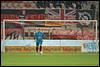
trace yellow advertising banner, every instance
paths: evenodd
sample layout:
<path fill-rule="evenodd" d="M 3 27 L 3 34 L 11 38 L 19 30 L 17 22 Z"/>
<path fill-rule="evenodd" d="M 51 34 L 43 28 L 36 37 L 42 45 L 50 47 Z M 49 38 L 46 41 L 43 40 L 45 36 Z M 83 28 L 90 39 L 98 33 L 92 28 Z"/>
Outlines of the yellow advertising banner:
<path fill-rule="evenodd" d="M 78 51 L 81 51 L 81 46 L 43 46 L 43 51 L 51 52 L 54 51 L 74 51 L 72 52 L 76 51 L 74 52 Z M 35 52 L 36 47 L 34 46 L 5 46 L 5 52 Z"/>
<path fill-rule="evenodd" d="M 63 26 L 64 24 L 64 22 L 58 22 L 60 21 L 56 22 L 45 22 L 45 26 Z"/>

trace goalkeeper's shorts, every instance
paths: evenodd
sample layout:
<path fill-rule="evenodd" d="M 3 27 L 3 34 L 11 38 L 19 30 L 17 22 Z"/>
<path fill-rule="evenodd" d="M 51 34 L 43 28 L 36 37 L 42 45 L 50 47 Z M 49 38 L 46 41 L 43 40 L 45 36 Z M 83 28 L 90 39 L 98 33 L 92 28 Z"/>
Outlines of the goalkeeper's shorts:
<path fill-rule="evenodd" d="M 41 41 L 36 41 L 36 46 L 42 45 L 42 41 L 43 43 L 42 39 Z"/>

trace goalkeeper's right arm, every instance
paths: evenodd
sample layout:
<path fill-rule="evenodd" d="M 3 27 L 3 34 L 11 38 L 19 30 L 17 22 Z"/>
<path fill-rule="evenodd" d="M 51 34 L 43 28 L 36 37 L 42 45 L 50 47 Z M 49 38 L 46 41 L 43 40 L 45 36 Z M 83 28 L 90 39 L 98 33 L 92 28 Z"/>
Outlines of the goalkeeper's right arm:
<path fill-rule="evenodd" d="M 34 40 L 36 43 L 36 32 L 34 36 Z"/>

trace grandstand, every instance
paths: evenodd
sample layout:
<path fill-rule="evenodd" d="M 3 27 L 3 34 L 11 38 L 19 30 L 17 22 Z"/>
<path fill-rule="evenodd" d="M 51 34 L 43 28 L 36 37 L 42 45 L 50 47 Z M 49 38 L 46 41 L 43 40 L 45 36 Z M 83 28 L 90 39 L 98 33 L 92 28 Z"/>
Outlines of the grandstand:
<path fill-rule="evenodd" d="M 78 16 L 82 16 L 78 13 L 81 12 L 83 11 L 84 12 L 86 11 L 88 14 L 89 12 L 91 16 L 88 15 L 87 18 L 83 17 L 86 19 L 90 19 L 88 20 L 95 19 L 99 19 L 99 17 L 95 15 L 98 15 L 98 2 L 96 1 L 79 1 L 77 4 L 77 1 L 69 1 L 71 2 L 65 1 L 9 1 L 11 2 L 7 1 L 2 1 L 1 4 L 1 20 L 8 19 L 16 19 L 14 20 L 18 19 L 16 20 L 21 19 L 32 20 L 36 19 L 34 20 L 44 20 L 46 16 L 48 20 L 61 20 L 59 19 L 64 20 L 77 20 L 82 18 L 77 18 Z M 94 4 L 94 8 L 91 8 L 92 4 Z M 95 13 L 94 10 L 90 10 L 93 9 L 95 9 Z M 50 5 L 51 3 L 51 7 Z M 80 8 L 79 6 L 80 4 Z M 85 15 L 84 13 L 83 15 Z"/>
<path fill-rule="evenodd" d="M 30 9 L 34 8 L 33 9 L 38 8 L 42 9 L 41 8 L 45 9 L 46 8 L 50 8 L 51 7 L 50 4 L 52 4 L 52 7 L 56 8 L 60 7 L 58 8 L 64 8 L 61 6 L 65 6 L 65 8 L 72 8 L 72 10 L 75 6 L 77 10 L 78 9 L 91 9 L 92 4 L 94 3 L 95 9 L 97 6 L 97 8 L 100 6 L 96 5 L 99 3 L 96 1 L 78 1 L 80 2 L 74 1 L 9 1 L 11 2 L 7 1 L 2 1 L 1 6 L 2 9 L 21 9 L 28 8 L 26 9 L 32 8 Z M 80 8 L 79 6 L 80 4 Z"/>

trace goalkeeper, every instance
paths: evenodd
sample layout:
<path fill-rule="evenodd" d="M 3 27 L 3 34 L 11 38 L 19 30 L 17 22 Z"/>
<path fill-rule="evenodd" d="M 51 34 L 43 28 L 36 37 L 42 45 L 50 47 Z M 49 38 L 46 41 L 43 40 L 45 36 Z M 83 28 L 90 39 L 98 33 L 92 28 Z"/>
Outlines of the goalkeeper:
<path fill-rule="evenodd" d="M 41 31 L 41 29 L 38 29 L 38 33 L 37 31 L 34 36 L 36 41 L 36 51 L 38 54 L 38 48 L 40 45 L 40 53 L 42 53 L 42 44 L 44 36 L 44 35 Z"/>

